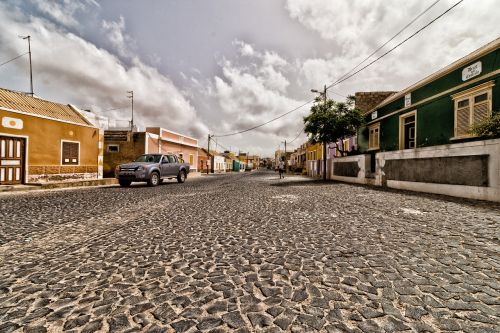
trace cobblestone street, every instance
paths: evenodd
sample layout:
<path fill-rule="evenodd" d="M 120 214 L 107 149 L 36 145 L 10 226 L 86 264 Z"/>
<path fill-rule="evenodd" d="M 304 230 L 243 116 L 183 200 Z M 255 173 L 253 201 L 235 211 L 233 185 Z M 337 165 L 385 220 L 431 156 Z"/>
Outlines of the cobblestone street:
<path fill-rule="evenodd" d="M 499 332 L 500 312 L 500 207 L 496 204 L 377 189 L 338 183 L 325 183 L 297 176 L 288 177 L 280 181 L 276 172 L 260 172 L 191 178 L 184 184 L 170 182 L 154 188 L 143 186 L 90 188 L 0 195 L 0 332 L 351 332 Z"/>

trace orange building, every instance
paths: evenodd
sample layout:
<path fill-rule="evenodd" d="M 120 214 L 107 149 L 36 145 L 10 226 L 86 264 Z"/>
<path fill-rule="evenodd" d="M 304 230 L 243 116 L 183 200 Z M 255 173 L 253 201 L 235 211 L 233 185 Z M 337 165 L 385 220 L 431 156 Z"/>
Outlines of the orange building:
<path fill-rule="evenodd" d="M 102 134 L 75 106 L 56 103 L 25 94 L 0 88 L 0 185 L 30 183 L 76 179 L 99 178 L 99 167 L 102 163 Z"/>
<path fill-rule="evenodd" d="M 190 170 L 194 172 L 198 171 L 198 140 L 191 137 L 158 127 L 148 127 L 145 132 L 136 132 L 113 130 L 108 130 L 104 132 L 104 143 L 105 147 L 104 154 L 104 175 L 107 177 L 113 177 L 116 166 L 125 163 L 135 160 L 139 155 L 148 153 L 175 154 L 186 163 L 190 163 Z"/>

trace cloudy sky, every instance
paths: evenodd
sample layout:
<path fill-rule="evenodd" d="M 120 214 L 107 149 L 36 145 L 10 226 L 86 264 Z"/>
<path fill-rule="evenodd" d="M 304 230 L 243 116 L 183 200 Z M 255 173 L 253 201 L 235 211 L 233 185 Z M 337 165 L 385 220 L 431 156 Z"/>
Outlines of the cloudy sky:
<path fill-rule="evenodd" d="M 197 137 L 202 145 L 206 145 L 206 134 L 225 134 L 255 126 L 297 107 L 314 97 L 310 90 L 333 82 L 357 64 L 436 0 L 198 0 L 132 1 L 62 0 L 56 1 L 34 0 L 8 0 L 0 2 L 0 64 L 26 51 L 27 43 L 18 35 L 32 35 L 34 92 L 42 98 L 75 105 L 126 123 L 130 115 L 125 91 L 134 90 L 135 98 L 136 122 L 142 130 L 145 126 L 160 126 Z M 329 97 L 339 100 L 357 91 L 400 90 L 500 36 L 500 7 L 497 0 L 465 0 L 453 10 L 395 51 L 364 71 L 330 90 Z M 303 127 L 302 117 L 309 111 L 307 106 L 268 125 L 247 133 L 218 139 L 219 143 L 233 150 L 269 155 L 276 149 L 281 141 L 294 139 Z M 0 67 L 0 87 L 21 91 L 29 91 L 28 58 L 24 57 Z M 440 0 L 424 15 L 384 49 L 388 49 L 420 28 L 459 0 Z M 291 146 L 295 146 L 306 139 L 302 134 Z"/>

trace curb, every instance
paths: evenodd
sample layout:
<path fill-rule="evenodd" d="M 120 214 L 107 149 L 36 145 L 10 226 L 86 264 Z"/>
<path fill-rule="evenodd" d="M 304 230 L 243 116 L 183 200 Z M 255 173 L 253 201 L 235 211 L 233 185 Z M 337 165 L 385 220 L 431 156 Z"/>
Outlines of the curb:
<path fill-rule="evenodd" d="M 105 179 L 100 179 L 84 180 L 67 182 L 47 183 L 32 183 L 20 185 L 6 185 L 0 186 L 0 193 L 11 192 L 25 191 L 38 190 L 44 190 L 66 188 L 80 187 L 101 186 L 111 185 L 118 184 L 118 181 L 114 178 L 103 178 Z"/>

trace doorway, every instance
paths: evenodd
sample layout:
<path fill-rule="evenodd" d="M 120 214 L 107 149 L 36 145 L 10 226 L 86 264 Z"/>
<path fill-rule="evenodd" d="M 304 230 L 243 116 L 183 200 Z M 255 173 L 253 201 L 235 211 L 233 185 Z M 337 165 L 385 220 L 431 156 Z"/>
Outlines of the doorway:
<path fill-rule="evenodd" d="M 25 140 L 24 138 L 0 136 L 0 185 L 7 185 L 22 184 L 24 180 L 25 167 L 24 163 L 25 149 Z"/>

